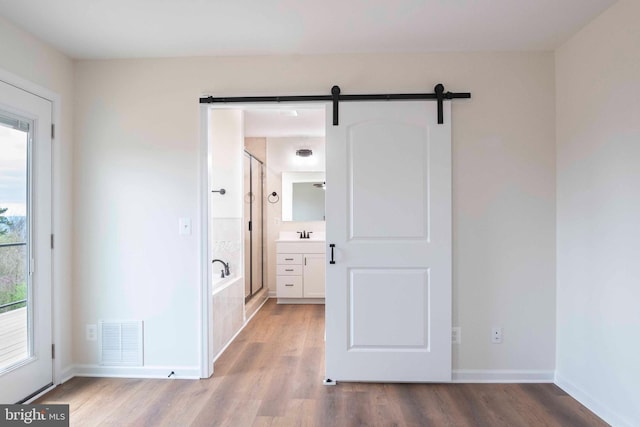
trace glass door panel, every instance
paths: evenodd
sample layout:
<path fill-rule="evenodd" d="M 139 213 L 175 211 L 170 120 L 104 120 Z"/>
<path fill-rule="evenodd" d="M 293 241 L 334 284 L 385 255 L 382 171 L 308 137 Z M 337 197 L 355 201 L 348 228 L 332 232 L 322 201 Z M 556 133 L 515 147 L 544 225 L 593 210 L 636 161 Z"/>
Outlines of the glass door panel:
<path fill-rule="evenodd" d="M 251 230 L 250 232 L 251 222 L 251 157 L 245 153 L 244 156 L 244 223 L 244 251 L 245 253 L 244 260 L 245 299 L 251 296 L 251 274 L 252 270 L 251 265 Z"/>
<path fill-rule="evenodd" d="M 252 205 L 251 209 L 252 213 L 252 223 L 251 244 L 252 256 L 251 260 L 252 266 L 252 275 L 251 273 L 252 283 L 251 290 L 252 295 L 262 289 L 263 283 L 263 189 L 263 166 L 261 162 L 252 157 L 251 169 L 252 181 L 251 185 L 252 189 L 252 198 L 251 196 Z"/>
<path fill-rule="evenodd" d="M 31 315 L 28 301 L 30 287 L 28 269 L 28 230 L 29 220 L 27 216 L 28 208 L 28 158 L 31 123 L 0 113 L 0 326 L 0 372 L 5 371 L 29 358 L 33 354 L 29 332 Z"/>
<path fill-rule="evenodd" d="M 244 207 L 245 231 L 245 301 L 249 300 L 255 294 L 262 289 L 264 280 L 264 249 L 263 198 L 264 168 L 263 163 L 245 151 L 244 166 Z"/>

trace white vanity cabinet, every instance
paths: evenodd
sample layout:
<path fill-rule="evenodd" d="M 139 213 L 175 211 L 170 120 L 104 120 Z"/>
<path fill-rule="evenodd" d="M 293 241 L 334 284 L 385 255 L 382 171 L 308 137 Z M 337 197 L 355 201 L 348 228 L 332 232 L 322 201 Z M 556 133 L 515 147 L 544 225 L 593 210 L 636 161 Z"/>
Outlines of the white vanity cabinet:
<path fill-rule="evenodd" d="M 320 254 L 303 254 L 303 298 L 325 298 L 325 253 Z"/>
<path fill-rule="evenodd" d="M 325 294 L 325 242 L 311 241 L 303 242 L 277 242 L 276 271 L 276 283 L 278 303 L 323 303 Z"/>
<path fill-rule="evenodd" d="M 302 258 L 302 254 L 285 254 L 277 253 L 277 294 L 278 298 L 303 298 L 303 279 Z"/>

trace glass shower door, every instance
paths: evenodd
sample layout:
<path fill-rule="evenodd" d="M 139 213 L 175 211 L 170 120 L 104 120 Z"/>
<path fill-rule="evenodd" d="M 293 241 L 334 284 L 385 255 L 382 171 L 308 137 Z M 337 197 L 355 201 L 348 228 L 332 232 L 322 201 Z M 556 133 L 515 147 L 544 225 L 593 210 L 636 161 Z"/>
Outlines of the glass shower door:
<path fill-rule="evenodd" d="M 264 241 L 263 202 L 264 168 L 263 163 L 245 151 L 244 166 L 244 207 L 245 229 L 245 301 L 247 301 L 254 295 L 263 288 L 264 276 Z"/>
<path fill-rule="evenodd" d="M 264 227 L 263 220 L 263 166 L 261 162 L 252 157 L 252 231 L 251 235 L 252 245 L 252 255 L 251 259 L 252 267 L 252 296 L 263 288 L 263 268 L 264 264 L 263 259 L 263 231 Z"/>
<path fill-rule="evenodd" d="M 245 152 L 244 159 L 244 216 L 245 220 L 244 229 L 244 266 L 245 288 L 245 300 L 251 297 L 251 282 L 252 268 L 251 257 L 252 253 L 251 238 L 251 215 L 252 211 L 251 196 L 251 156 Z"/>

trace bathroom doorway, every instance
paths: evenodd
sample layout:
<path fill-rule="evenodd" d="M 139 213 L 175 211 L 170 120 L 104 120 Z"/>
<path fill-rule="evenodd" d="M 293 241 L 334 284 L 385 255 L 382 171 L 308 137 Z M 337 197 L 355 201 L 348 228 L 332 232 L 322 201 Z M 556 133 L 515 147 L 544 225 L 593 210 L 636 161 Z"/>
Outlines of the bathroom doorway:
<path fill-rule="evenodd" d="M 205 285 L 203 299 L 204 324 L 203 331 L 202 377 L 212 376 L 214 363 L 240 331 L 269 298 L 277 298 L 277 268 L 276 251 L 277 241 L 283 233 L 294 234 L 302 229 L 312 233 L 315 239 L 323 237 L 325 228 L 323 217 L 315 221 L 294 221 L 290 218 L 283 221 L 283 203 L 282 172 L 300 172 L 310 167 L 319 167 L 314 162 L 324 163 L 323 149 L 315 146 L 320 138 L 324 144 L 325 114 L 324 106 L 270 106 L 236 105 L 202 108 L 203 133 L 202 159 L 203 181 L 203 236 L 208 236 L 203 255 Z M 298 149 L 313 149 L 313 156 L 301 157 L 295 154 Z M 230 270 L 222 272 L 222 264 L 211 260 L 221 260 Z M 312 125 L 316 133 L 309 134 Z M 277 148 L 275 152 L 267 147 Z"/>
<path fill-rule="evenodd" d="M 331 189 L 331 197 L 326 197 L 325 218 L 331 251 L 324 257 L 327 268 L 326 285 L 326 384 L 338 381 L 427 382 L 447 382 L 451 380 L 451 119 L 451 102 L 442 98 L 442 85 L 437 85 L 438 103 L 408 101 L 393 103 L 359 100 L 358 104 L 345 103 L 338 122 L 338 101 L 326 106 L 325 118 L 333 114 L 333 125 L 326 124 L 327 179 L 322 187 Z M 282 283 L 283 298 L 305 298 L 304 290 L 307 277 L 298 266 L 307 264 L 305 254 L 314 252 L 295 238 L 308 239 L 308 230 L 286 233 L 281 229 L 277 244 L 278 276 L 277 297 Z M 294 154 L 305 159 L 314 151 L 310 148 L 300 146 Z M 238 111 L 239 123 L 246 124 L 246 111 Z M 402 292 L 394 292 L 398 279 L 403 285 Z M 380 370 L 380 366 L 396 366 L 392 371 Z M 302 289 L 302 295 L 284 292 Z M 269 157 L 269 168 L 274 167 Z"/>

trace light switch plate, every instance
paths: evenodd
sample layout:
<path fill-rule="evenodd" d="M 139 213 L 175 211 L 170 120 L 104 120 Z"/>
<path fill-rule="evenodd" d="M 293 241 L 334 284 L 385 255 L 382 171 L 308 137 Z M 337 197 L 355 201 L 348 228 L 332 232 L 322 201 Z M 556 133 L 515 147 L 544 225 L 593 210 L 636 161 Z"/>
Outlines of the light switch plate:
<path fill-rule="evenodd" d="M 461 344 L 461 327 L 452 327 L 452 344 Z"/>

